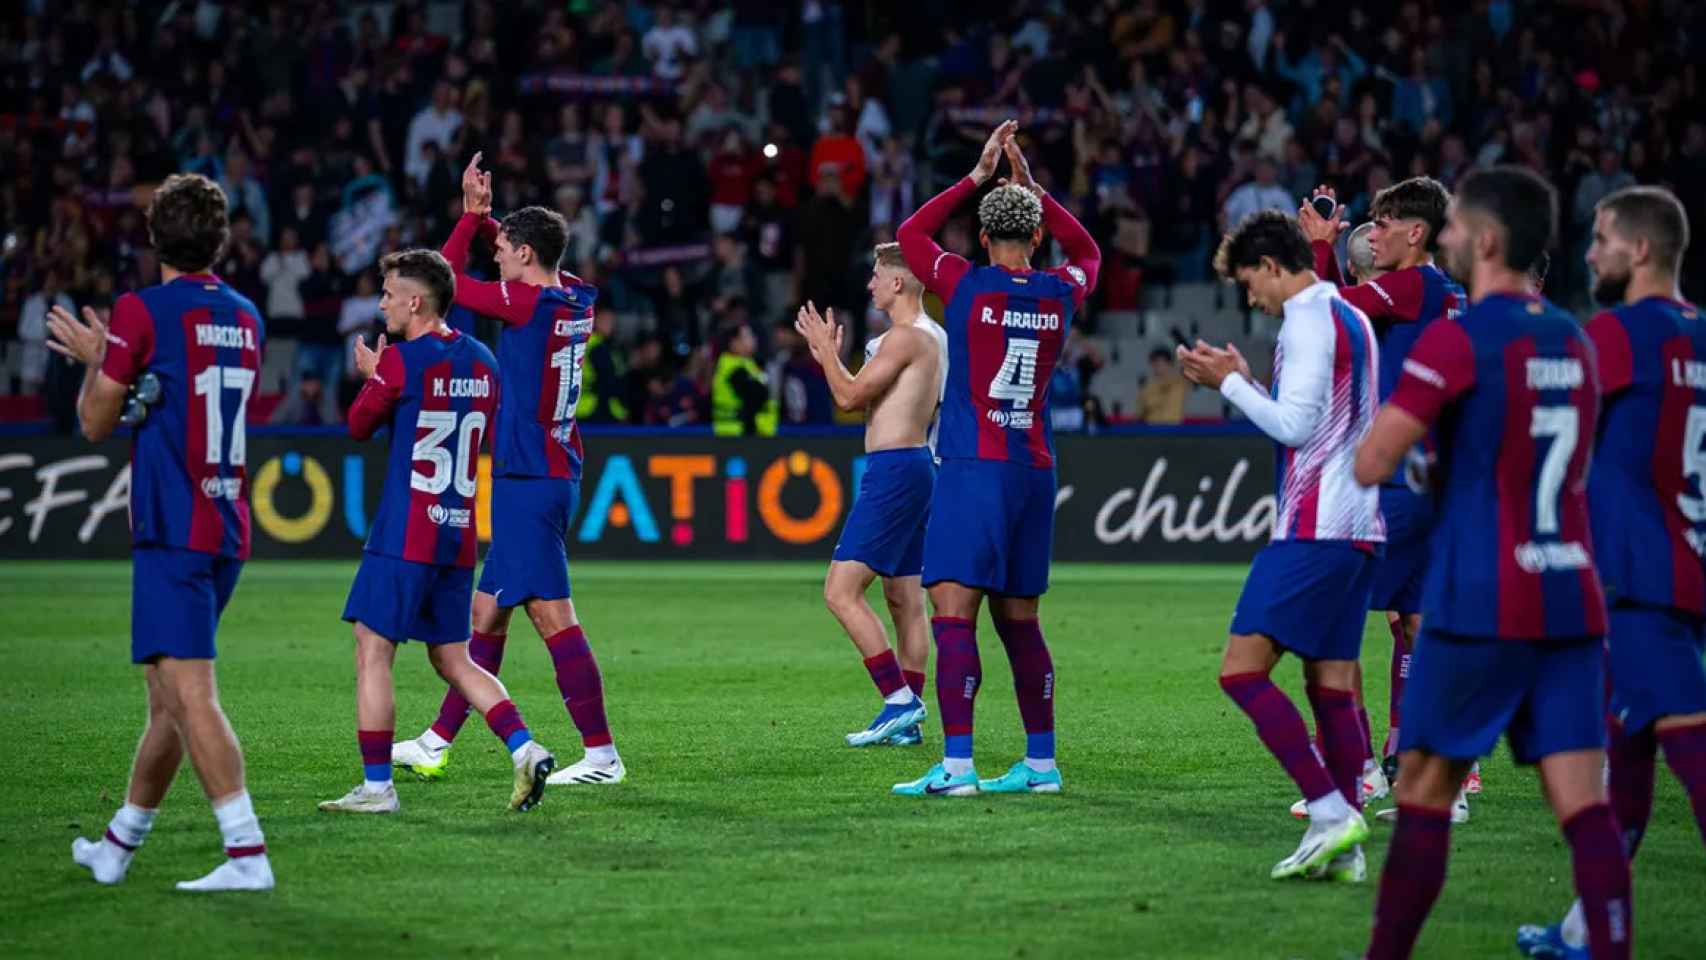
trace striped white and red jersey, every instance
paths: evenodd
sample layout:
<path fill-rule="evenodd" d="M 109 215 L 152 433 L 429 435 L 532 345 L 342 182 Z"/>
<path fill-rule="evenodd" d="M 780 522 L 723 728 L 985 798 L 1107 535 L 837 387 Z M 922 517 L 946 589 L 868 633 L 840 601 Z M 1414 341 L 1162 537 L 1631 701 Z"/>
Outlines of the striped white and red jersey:
<path fill-rule="evenodd" d="M 1240 375 L 1229 376 L 1221 385 L 1222 394 L 1277 443 L 1275 540 L 1326 540 L 1370 543 L 1385 542 L 1385 524 L 1379 508 L 1378 488 L 1358 485 L 1353 474 L 1354 452 L 1370 428 L 1378 406 L 1378 349 L 1371 324 L 1363 313 L 1338 295 L 1335 285 L 1319 281 L 1287 299 L 1276 349 L 1272 393 L 1265 393 Z"/>

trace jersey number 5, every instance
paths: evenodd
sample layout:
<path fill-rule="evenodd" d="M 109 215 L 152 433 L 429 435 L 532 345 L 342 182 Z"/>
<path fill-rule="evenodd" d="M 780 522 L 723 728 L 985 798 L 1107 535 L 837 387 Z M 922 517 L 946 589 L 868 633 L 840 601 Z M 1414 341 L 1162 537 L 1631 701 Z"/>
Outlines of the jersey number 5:
<path fill-rule="evenodd" d="M 1548 437 L 1552 438 L 1542 462 L 1537 483 L 1534 527 L 1538 534 L 1556 534 L 1559 530 L 1558 507 L 1560 491 L 1566 478 L 1568 466 L 1579 439 L 1579 414 L 1574 406 L 1547 406 L 1533 408 L 1530 434 L 1532 438 Z"/>
<path fill-rule="evenodd" d="M 1688 521 L 1696 524 L 1706 520 L 1706 500 L 1689 494 L 1688 490 L 1693 489 L 1706 493 L 1706 450 L 1701 449 L 1706 443 L 1706 407 L 1692 406 L 1688 409 L 1682 453 L 1683 478 L 1686 482 L 1692 478 L 1693 484 L 1685 484 L 1684 491 L 1678 494 L 1677 503 L 1679 510 Z"/>
<path fill-rule="evenodd" d="M 248 368 L 211 366 L 204 369 L 193 378 L 193 392 L 203 399 L 206 429 L 205 462 L 209 464 L 227 463 L 233 467 L 246 464 L 246 405 L 254 385 L 256 372 Z M 225 424 L 223 412 L 223 390 L 238 390 L 239 397 L 231 428 L 231 437 L 227 461 L 224 446 Z"/>
<path fill-rule="evenodd" d="M 451 411 L 421 411 L 417 417 L 417 427 L 429 431 L 415 442 L 412 459 L 417 463 L 427 462 L 433 467 L 430 475 L 415 470 L 411 472 L 410 488 L 432 495 L 441 494 L 453 485 L 457 493 L 466 498 L 475 496 L 476 490 L 475 463 L 486 421 L 484 413 L 476 411 L 463 414 L 458 422 L 458 413 Z M 456 434 L 455 457 L 445 445 L 452 432 Z"/>
<path fill-rule="evenodd" d="M 1036 391 L 1036 372 L 1039 344 L 1036 340 L 1012 339 L 1007 342 L 1005 355 L 1001 365 L 990 383 L 988 394 L 992 400 L 1011 401 L 1015 410 L 1028 409 Z"/>

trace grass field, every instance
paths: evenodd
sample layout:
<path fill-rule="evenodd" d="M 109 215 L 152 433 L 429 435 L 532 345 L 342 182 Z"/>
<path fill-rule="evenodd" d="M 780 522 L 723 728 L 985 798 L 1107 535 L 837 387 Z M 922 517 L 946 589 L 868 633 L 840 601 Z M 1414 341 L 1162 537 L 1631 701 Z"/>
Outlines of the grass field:
<path fill-rule="evenodd" d="M 139 675 L 128 663 L 129 577 L 127 565 L 15 563 L 0 566 L 0 654 L 12 679 L 0 701 L 6 743 L 0 790 L 0 956 L 197 956 L 805 956 L 1305 958 L 1355 956 L 1364 945 L 1376 888 L 1267 881 L 1268 868 L 1292 850 L 1302 829 L 1285 814 L 1293 788 L 1213 682 L 1223 634 L 1243 571 L 1229 568 L 1060 568 L 1042 614 L 1057 664 L 1062 796 L 922 801 L 890 797 L 889 784 L 921 774 L 941 748 L 932 716 L 924 749 L 847 750 L 840 735 L 866 723 L 877 701 L 851 647 L 820 604 L 816 566 L 582 565 L 575 569 L 578 605 L 604 672 L 611 722 L 631 775 L 622 786 L 552 790 L 534 814 L 508 813 L 508 759 L 477 718 L 466 727 L 445 782 L 398 781 L 404 811 L 387 819 L 318 814 L 315 802 L 340 795 L 358 780 L 349 632 L 338 620 L 353 563 L 250 563 L 221 629 L 220 679 L 280 885 L 272 894 L 191 898 L 170 889 L 216 864 L 219 838 L 192 773 L 182 773 L 124 886 L 101 889 L 68 859 L 72 836 L 98 836 L 119 800 L 144 711 Z M 1570 899 L 1569 860 L 1530 771 L 1514 769 L 1505 755 L 1486 764 L 1487 792 L 1455 835 L 1450 881 L 1418 949 L 1418 957 L 1508 957 L 1518 922 L 1554 918 Z M 1675 781 L 1661 771 L 1655 814 L 1636 869 L 1639 957 L 1699 958 L 1706 949 L 1706 855 Z M 502 675 L 540 740 L 571 761 L 580 754 L 541 645 L 518 619 Z M 1023 739 L 1000 646 L 985 622 L 978 741 L 980 773 L 995 775 L 1022 752 Z M 399 731 L 412 736 L 432 718 L 442 689 L 419 649 L 399 653 Z M 1367 663 L 1377 739 L 1384 735 L 1387 630 L 1371 617 Z M 1370 873 L 1383 861 L 1388 827 L 1375 826 Z M 1296 667 L 1285 665 L 1286 686 L 1300 690 Z"/>

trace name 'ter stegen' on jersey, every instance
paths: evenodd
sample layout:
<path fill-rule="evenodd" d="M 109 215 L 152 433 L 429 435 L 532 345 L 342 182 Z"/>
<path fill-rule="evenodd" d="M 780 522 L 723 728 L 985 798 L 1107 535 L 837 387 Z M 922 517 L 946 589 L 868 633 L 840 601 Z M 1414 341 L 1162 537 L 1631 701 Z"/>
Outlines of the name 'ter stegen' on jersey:
<path fill-rule="evenodd" d="M 1695 307 L 1666 298 L 1652 297 L 1597 314 L 1585 328 L 1596 349 L 1604 405 L 1588 493 L 1596 562 L 1610 598 L 1677 610 L 1695 617 L 1706 616 L 1706 570 L 1701 563 L 1706 547 L 1706 324 Z"/>
<path fill-rule="evenodd" d="M 474 338 L 454 332 L 432 333 L 386 347 L 374 375 L 364 386 L 349 414 L 349 433 L 358 440 L 370 437 L 382 424 L 392 426 L 384 489 L 365 548 L 368 552 L 424 564 L 471 567 L 477 558 L 476 507 L 478 457 L 499 403 L 498 365 L 490 350 Z"/>
<path fill-rule="evenodd" d="M 174 547 L 240 559 L 249 557 L 251 540 L 246 467 L 246 407 L 255 385 L 264 339 L 264 323 L 253 303 L 212 274 L 187 275 L 119 297 L 114 306 L 102 371 L 116 382 L 129 386 L 146 370 L 160 378 L 161 398 L 133 435 L 130 500 L 131 535 L 135 545 Z"/>
<path fill-rule="evenodd" d="M 1589 467 L 1599 414 L 1599 386 L 1592 345 L 1573 317 L 1539 297 L 1496 293 L 1471 306 L 1460 318 L 1431 323 L 1412 349 L 1390 403 L 1437 429 L 1439 461 L 1433 483 L 1438 492 L 1438 516 L 1423 601 L 1423 618 L 1430 628 L 1464 636 L 1521 640 L 1601 636 L 1606 631 L 1606 607 L 1595 564 L 1587 497 Z"/>

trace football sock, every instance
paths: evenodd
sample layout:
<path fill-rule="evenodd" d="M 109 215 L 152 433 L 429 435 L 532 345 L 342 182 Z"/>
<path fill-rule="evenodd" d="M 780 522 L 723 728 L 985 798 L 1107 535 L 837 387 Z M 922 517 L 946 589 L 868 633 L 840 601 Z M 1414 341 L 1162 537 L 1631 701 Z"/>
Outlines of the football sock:
<path fill-rule="evenodd" d="M 438 716 L 429 729 L 445 746 L 454 741 L 470 711 L 470 704 L 454 687 L 450 687 L 443 698 Z M 495 676 L 499 672 L 504 654 L 506 635 L 502 633 L 490 634 L 474 631 L 470 635 L 468 650 L 470 659 L 477 665 Z M 428 748 L 441 749 L 441 745 L 429 742 L 425 744 Z"/>
<path fill-rule="evenodd" d="M 367 790 L 382 790 L 391 783 L 392 777 L 391 757 L 393 730 L 358 730 L 357 734 Z"/>
<path fill-rule="evenodd" d="M 1579 812 L 1563 824 L 1563 830 L 1571 848 L 1574 880 L 1586 920 L 1590 953 L 1597 960 L 1625 960 L 1630 957 L 1634 923 L 1629 862 L 1624 853 L 1616 819 L 1607 804 L 1597 804 Z"/>
<path fill-rule="evenodd" d="M 1316 724 L 1325 748 L 1324 753 L 1326 766 L 1338 791 L 1354 809 L 1361 809 L 1361 774 L 1366 753 L 1366 742 L 1353 695 L 1350 691 L 1333 689 L 1309 684 L 1305 690 L 1313 708 Z"/>
<path fill-rule="evenodd" d="M 1261 740 L 1295 782 L 1304 798 L 1313 801 L 1337 791 L 1333 779 L 1312 748 L 1307 728 L 1293 704 L 1263 672 L 1220 676 L 1222 690 L 1252 719 Z"/>
<path fill-rule="evenodd" d="M 140 847 L 151 830 L 157 811 L 138 807 L 126 802 L 114 815 L 107 828 L 104 839 L 121 853 L 127 857 Z"/>
<path fill-rule="evenodd" d="M 1054 695 L 1055 676 L 1052 658 L 1037 620 L 997 620 L 995 626 L 1009 659 L 1022 722 L 1027 735 L 1026 762 L 1034 771 L 1043 772 L 1054 768 Z"/>
<path fill-rule="evenodd" d="M 494 705 L 484 716 L 489 727 L 511 752 L 512 756 L 525 746 L 532 738 L 517 709 L 511 700 L 505 699 Z"/>
<path fill-rule="evenodd" d="M 601 674 L 582 627 L 577 624 L 547 638 L 546 644 L 554 666 L 557 685 L 568 713 L 581 735 L 583 747 L 590 748 L 612 745 L 604 704 Z"/>
<path fill-rule="evenodd" d="M 1588 940 L 1586 919 L 1581 900 L 1576 899 L 1560 925 L 1560 936 L 1566 945 L 1580 949 L 1586 948 Z"/>
<path fill-rule="evenodd" d="M 249 795 L 246 790 L 213 810 L 222 836 L 227 856 L 233 859 L 264 855 L 266 851 L 263 835 Z"/>
<path fill-rule="evenodd" d="M 936 686 L 939 711 L 944 733 L 946 761 L 963 761 L 963 768 L 956 770 L 957 764 L 949 763 L 949 773 L 962 773 L 971 769 L 974 704 L 981 677 L 981 666 L 973 621 L 959 618 L 937 617 L 931 621 L 938 659 Z"/>
<path fill-rule="evenodd" d="M 920 671 L 903 670 L 903 676 L 908 687 L 915 696 L 922 698 L 927 678 L 924 672 Z"/>
<path fill-rule="evenodd" d="M 1706 840 L 1706 722 L 1660 732 L 1656 738 L 1663 747 L 1667 763 L 1682 784 L 1688 796 L 1702 838 Z"/>
<path fill-rule="evenodd" d="M 1448 857 L 1451 824 L 1450 811 L 1400 804 L 1387 859 L 1382 871 L 1376 904 L 1374 929 L 1366 960 L 1396 960 L 1409 957 L 1422 926 L 1444 884 Z"/>
<path fill-rule="evenodd" d="M 1365 706 L 1358 705 L 1356 709 L 1358 722 L 1360 727 L 1363 746 L 1363 760 L 1372 760 L 1374 756 L 1372 752 L 1372 732 L 1368 712 Z"/>
<path fill-rule="evenodd" d="M 1655 776 L 1657 740 L 1650 729 L 1630 735 L 1618 723 L 1613 722 L 1609 738 L 1608 761 L 1608 783 L 1610 804 L 1622 833 L 1625 855 L 1632 859 L 1639 847 L 1652 809 Z"/>
<path fill-rule="evenodd" d="M 1400 723 L 1400 710 L 1402 693 L 1410 671 L 1412 652 L 1407 645 L 1402 621 L 1388 623 L 1393 639 L 1393 651 L 1390 668 L 1389 731 L 1383 750 L 1383 756 L 1393 756 L 1397 751 Z"/>
<path fill-rule="evenodd" d="M 864 658 L 863 663 L 879 693 L 888 702 L 910 702 L 905 699 L 898 701 L 893 699 L 895 695 L 907 689 L 897 660 L 892 650 L 885 650 L 875 656 Z"/>

